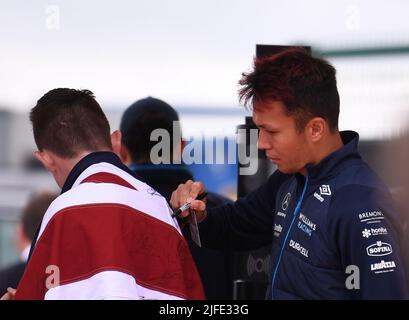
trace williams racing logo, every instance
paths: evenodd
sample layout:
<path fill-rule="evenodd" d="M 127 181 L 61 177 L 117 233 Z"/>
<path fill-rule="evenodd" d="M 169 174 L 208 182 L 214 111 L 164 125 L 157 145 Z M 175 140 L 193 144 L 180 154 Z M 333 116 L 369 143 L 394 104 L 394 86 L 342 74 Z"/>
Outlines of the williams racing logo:
<path fill-rule="evenodd" d="M 302 213 L 300 213 L 299 218 L 298 225 L 297 223 L 298 228 L 304 232 L 306 234 L 311 237 L 314 230 L 315 232 L 316 228 L 316 224 L 314 223 Z"/>
<path fill-rule="evenodd" d="M 371 245 L 366 248 L 367 254 L 369 256 L 384 256 L 388 255 L 392 253 L 392 246 L 386 242 L 378 241 L 377 242 Z"/>

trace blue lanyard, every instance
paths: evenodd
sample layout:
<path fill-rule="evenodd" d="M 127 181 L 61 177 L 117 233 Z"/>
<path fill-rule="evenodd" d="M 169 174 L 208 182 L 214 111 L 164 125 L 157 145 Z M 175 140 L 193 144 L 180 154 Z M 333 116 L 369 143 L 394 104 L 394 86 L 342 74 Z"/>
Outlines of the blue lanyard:
<path fill-rule="evenodd" d="M 287 242 L 288 237 L 290 233 L 295 220 L 300 210 L 306 191 L 309 180 L 309 176 L 307 175 L 303 190 L 300 198 L 294 211 L 292 220 L 290 225 L 287 231 L 287 233 L 281 247 L 278 261 L 273 274 L 271 290 L 271 295 L 273 299 L 274 297 L 274 286 L 277 274 L 281 260 L 285 246 Z"/>

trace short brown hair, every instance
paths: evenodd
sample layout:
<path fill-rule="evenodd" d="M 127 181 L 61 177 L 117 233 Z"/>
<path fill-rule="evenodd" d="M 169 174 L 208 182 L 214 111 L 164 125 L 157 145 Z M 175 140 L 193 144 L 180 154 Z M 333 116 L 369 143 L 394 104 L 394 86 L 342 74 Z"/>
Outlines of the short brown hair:
<path fill-rule="evenodd" d="M 317 116 L 325 119 L 328 123 L 331 130 L 338 129 L 339 105 L 340 103 L 336 80 L 336 69 L 326 61 L 322 59 L 314 57 L 303 48 L 292 48 L 264 58 L 255 59 L 253 72 L 247 73 L 242 73 L 242 79 L 238 82 L 241 86 L 239 93 L 240 100 L 248 106 L 255 101 L 261 101 L 266 100 L 283 102 L 288 114 L 294 116 L 298 131 L 304 129 L 307 122 L 312 118 Z"/>
<path fill-rule="evenodd" d="M 48 149 L 63 158 L 73 158 L 81 151 L 97 151 L 103 148 L 107 148 L 112 149 L 109 123 L 98 102 L 96 101 L 92 92 L 88 90 L 80 90 L 64 88 L 59 88 L 50 91 L 40 98 L 35 106 L 30 113 L 30 120 L 33 126 L 33 132 L 35 141 L 39 150 Z"/>

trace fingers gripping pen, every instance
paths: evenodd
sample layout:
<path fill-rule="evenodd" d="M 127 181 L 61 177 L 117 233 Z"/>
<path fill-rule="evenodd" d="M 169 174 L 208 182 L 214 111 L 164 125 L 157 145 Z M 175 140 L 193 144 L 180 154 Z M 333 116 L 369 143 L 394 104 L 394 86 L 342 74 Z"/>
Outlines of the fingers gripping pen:
<path fill-rule="evenodd" d="M 178 216 L 184 211 L 190 208 L 191 203 L 186 202 L 178 209 L 172 214 L 172 217 L 176 217 Z M 206 192 L 199 194 L 195 200 L 201 200 L 207 196 L 207 192 Z"/>

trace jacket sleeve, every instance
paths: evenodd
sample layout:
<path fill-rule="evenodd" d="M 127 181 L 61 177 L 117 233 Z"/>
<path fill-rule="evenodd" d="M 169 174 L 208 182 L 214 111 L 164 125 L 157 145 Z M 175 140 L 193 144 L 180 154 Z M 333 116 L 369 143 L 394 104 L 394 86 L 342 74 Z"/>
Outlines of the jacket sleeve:
<path fill-rule="evenodd" d="M 277 191 L 281 185 L 288 177 L 277 171 L 270 178 L 266 183 L 245 197 L 240 199 L 233 203 L 213 208 L 208 208 L 207 212 L 207 216 L 203 222 L 199 224 L 201 238 L 204 246 L 215 249 L 224 250 L 249 250 L 261 247 L 268 244 L 271 244 L 273 231 L 273 221 L 275 209 L 275 200 Z"/>
<path fill-rule="evenodd" d="M 345 272 L 345 287 L 351 291 L 351 296 L 358 299 L 408 299 L 404 266 L 400 250 L 400 229 L 399 214 L 395 209 L 391 198 L 388 192 L 380 192 L 372 188 L 360 185 L 343 187 L 333 195 L 330 210 L 330 215 L 327 222 L 333 245 L 340 257 L 342 267 Z"/>

